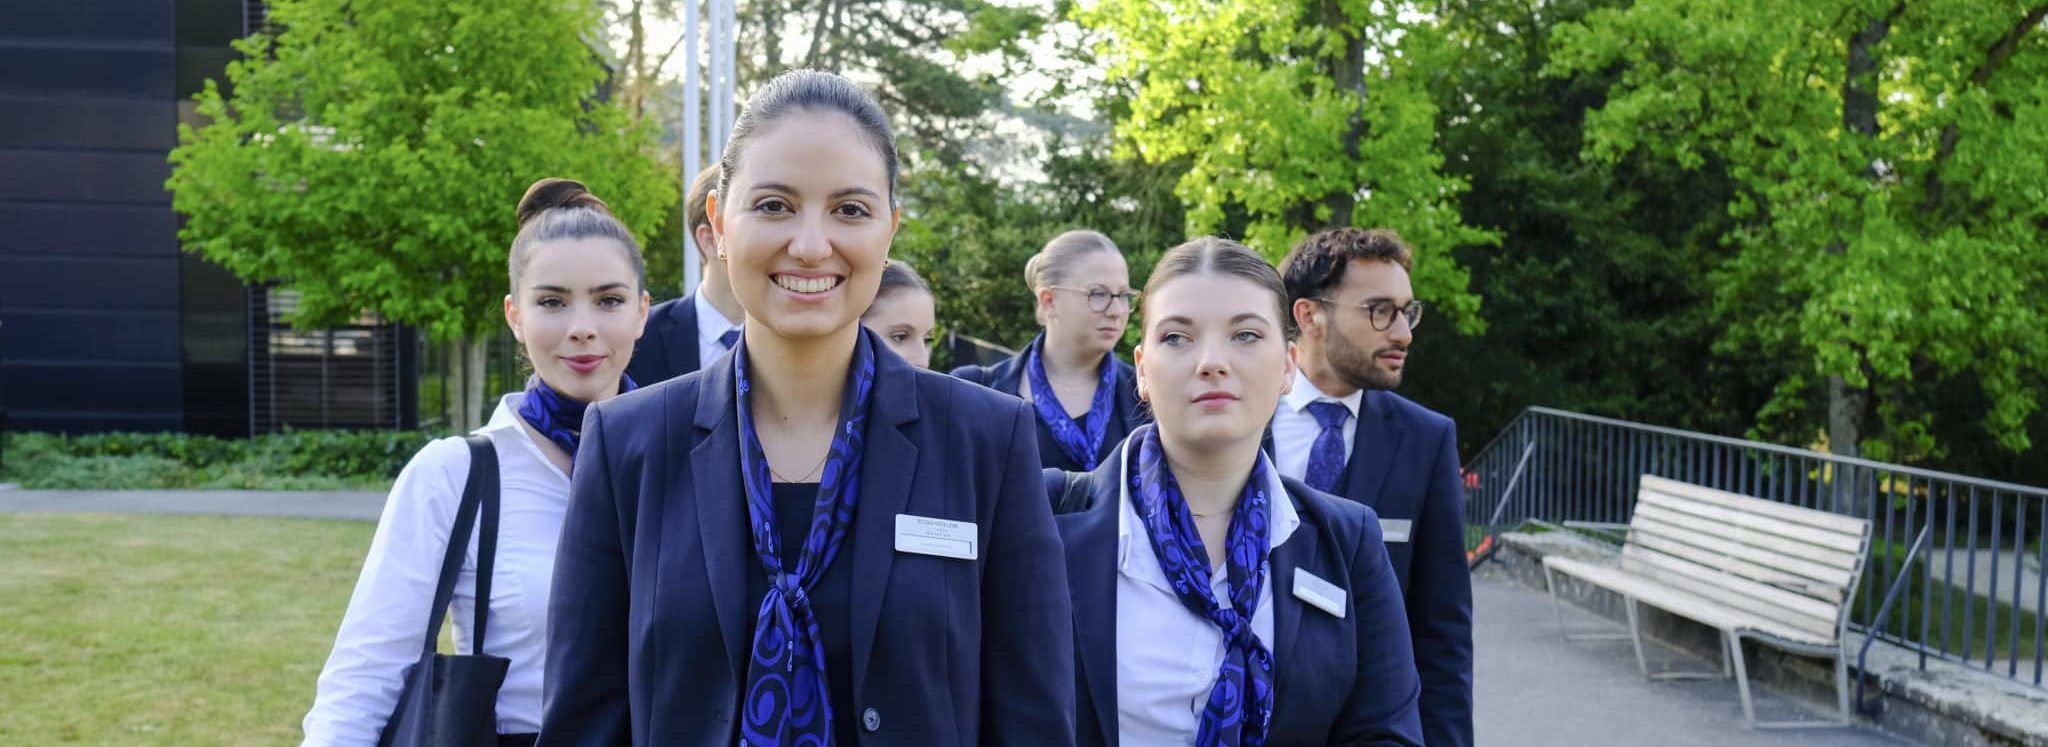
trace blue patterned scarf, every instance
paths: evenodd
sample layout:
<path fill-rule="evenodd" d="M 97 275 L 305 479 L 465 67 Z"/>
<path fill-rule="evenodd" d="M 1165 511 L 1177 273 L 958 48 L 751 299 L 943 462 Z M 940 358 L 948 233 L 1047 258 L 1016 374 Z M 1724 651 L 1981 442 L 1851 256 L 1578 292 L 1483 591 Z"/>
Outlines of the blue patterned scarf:
<path fill-rule="evenodd" d="M 1252 622 L 1267 573 L 1270 517 L 1266 461 L 1259 458 L 1234 510 L 1227 536 L 1228 608 L 1222 606 L 1211 592 L 1208 554 L 1164 454 L 1156 426 L 1146 424 L 1126 441 L 1135 448 L 1136 465 L 1128 471 L 1129 494 L 1165 575 L 1186 608 L 1220 628 L 1227 642 L 1225 657 L 1201 717 L 1195 743 L 1199 747 L 1222 745 L 1254 747 L 1265 743 L 1273 705 L 1272 655 L 1254 634 Z"/>
<path fill-rule="evenodd" d="M 569 398 L 556 391 L 535 373 L 530 376 L 518 414 L 537 432 L 560 447 L 573 461 L 580 441 L 580 429 L 589 403 Z M 638 388 L 631 378 L 622 374 L 618 392 L 622 394 Z"/>
<path fill-rule="evenodd" d="M 1106 352 L 1100 365 L 1100 379 L 1084 424 L 1075 421 L 1061 404 L 1048 380 L 1043 361 L 1044 336 L 1042 332 L 1028 347 L 1025 368 L 1031 386 L 1033 403 L 1039 419 L 1046 424 L 1054 440 L 1071 460 L 1080 465 L 1082 471 L 1092 471 L 1098 464 L 1103 449 L 1108 422 L 1115 416 L 1113 401 L 1117 369 L 1116 360 Z"/>
<path fill-rule="evenodd" d="M 742 742 L 747 745 L 832 745 L 832 713 L 823 643 L 809 595 L 843 546 L 857 507 L 865 421 L 876 368 L 873 345 L 864 331 L 858 338 L 837 426 L 823 470 L 810 528 L 794 572 L 786 571 L 775 520 L 770 470 L 754 426 L 750 408 L 749 360 L 744 340 L 734 351 L 742 477 L 752 533 L 752 547 L 770 582 L 756 618 L 742 706 Z"/>

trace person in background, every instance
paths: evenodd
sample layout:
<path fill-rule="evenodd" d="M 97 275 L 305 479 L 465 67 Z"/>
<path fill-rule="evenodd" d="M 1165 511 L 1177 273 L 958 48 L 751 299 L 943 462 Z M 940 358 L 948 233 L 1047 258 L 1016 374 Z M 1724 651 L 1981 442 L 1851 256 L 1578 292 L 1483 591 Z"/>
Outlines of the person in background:
<path fill-rule="evenodd" d="M 541 722 L 546 622 L 556 546 L 570 494 L 570 476 L 585 408 L 635 387 L 623 373 L 649 310 L 640 250 L 628 230 L 580 182 L 548 178 L 533 185 L 518 205 L 519 229 L 508 257 L 510 291 L 503 301 L 505 319 L 534 369 L 524 392 L 504 395 L 488 423 L 473 433 L 489 437 L 498 462 L 501 513 L 483 653 L 509 658 L 511 664 L 496 701 L 500 745 L 531 744 Z M 305 745 L 376 745 L 399 697 L 405 669 L 419 659 L 444 553 L 452 540 L 469 543 L 452 602 L 455 650 L 472 651 L 476 577 L 475 539 L 449 536 L 470 469 L 470 452 L 462 437 L 435 440 L 414 456 L 393 485 L 331 653 L 318 679 L 315 702 L 303 723 Z"/>
<path fill-rule="evenodd" d="M 1073 727 L 1072 623 L 1059 542 L 1043 492 L 1028 410 L 1018 400 L 907 365 L 858 321 L 875 299 L 900 214 L 895 141 L 880 105 L 846 79 L 826 73 L 799 70 L 775 78 L 755 93 L 733 128 L 709 210 L 723 262 L 747 315 L 739 347 L 703 370 L 591 408 L 556 563 L 541 745 L 940 745 L 1071 744 Z"/>
<path fill-rule="evenodd" d="M 1403 595 L 1422 685 L 1421 716 L 1428 745 L 1456 747 L 1473 744 L 1471 586 L 1464 545 L 1463 493 L 1455 425 L 1450 419 L 1395 394 L 1423 308 L 1410 287 L 1413 251 L 1392 231 L 1345 227 L 1314 233 L 1292 249 L 1281 265 L 1294 323 L 1300 330 L 1296 353 L 1299 370 L 1292 390 L 1277 406 L 1272 423 L 1273 454 L 1280 473 L 1376 510 Z"/>
<path fill-rule="evenodd" d="M 1128 267 L 1120 251 L 1108 237 L 1096 231 L 1074 230 L 1056 236 L 1028 261 L 1024 274 L 1036 300 L 1035 315 L 1045 330 L 1016 356 L 991 366 L 964 366 L 953 370 L 952 375 L 1019 397 L 1032 406 L 1038 420 L 1040 452 L 1046 467 L 1075 471 L 1091 471 L 1105 453 L 1146 420 L 1137 406 L 1134 370 L 1114 357 L 1113 351 L 1121 339 L 1138 294 L 1130 288 Z"/>
<path fill-rule="evenodd" d="M 1056 516 L 1066 549 L 1075 616 L 1079 745 L 1421 745 L 1417 679 L 1399 593 L 1376 518 L 1369 509 L 1280 477 L 1260 447 L 1270 412 L 1294 383 L 1281 280 L 1266 260 L 1237 242 L 1204 237 L 1166 252 L 1147 282 L 1142 343 L 1135 350 L 1139 389 L 1156 422 L 1139 428 L 1091 474 L 1046 471 L 1047 492 L 1083 488 L 1091 498 L 1081 510 Z"/>
<path fill-rule="evenodd" d="M 907 262 L 892 259 L 885 265 L 875 301 L 862 316 L 862 324 L 882 337 L 889 349 L 917 368 L 929 368 L 935 321 L 935 299 L 929 286 Z"/>
<path fill-rule="evenodd" d="M 635 348 L 627 373 L 642 386 L 652 385 L 695 371 L 728 352 L 738 340 L 740 322 L 744 313 L 724 271 L 706 213 L 707 198 L 717 184 L 720 169 L 715 165 L 703 169 L 692 182 L 685 204 L 686 230 L 690 231 L 700 256 L 702 282 L 690 295 L 655 305 L 650 313 L 645 332 Z"/>

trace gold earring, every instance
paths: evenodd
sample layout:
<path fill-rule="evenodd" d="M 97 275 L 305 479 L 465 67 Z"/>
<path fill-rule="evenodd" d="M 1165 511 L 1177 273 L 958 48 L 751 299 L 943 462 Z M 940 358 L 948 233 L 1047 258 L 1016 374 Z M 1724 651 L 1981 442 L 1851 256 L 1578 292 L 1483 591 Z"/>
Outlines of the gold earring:
<path fill-rule="evenodd" d="M 722 249 L 717 252 L 717 256 L 718 260 L 722 262 L 727 260 L 727 253 Z"/>

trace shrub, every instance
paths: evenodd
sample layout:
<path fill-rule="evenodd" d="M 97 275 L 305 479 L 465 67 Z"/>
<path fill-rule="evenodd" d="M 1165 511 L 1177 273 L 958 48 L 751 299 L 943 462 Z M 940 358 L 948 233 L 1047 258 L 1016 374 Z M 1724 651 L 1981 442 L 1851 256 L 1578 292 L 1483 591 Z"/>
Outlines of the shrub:
<path fill-rule="evenodd" d="M 51 434 L 9 434 L 0 481 L 14 481 L 29 489 L 161 489 L 378 490 L 385 489 L 412 456 L 436 435 L 420 431 L 292 431 L 241 439 L 170 433 L 114 433 L 71 436 Z"/>

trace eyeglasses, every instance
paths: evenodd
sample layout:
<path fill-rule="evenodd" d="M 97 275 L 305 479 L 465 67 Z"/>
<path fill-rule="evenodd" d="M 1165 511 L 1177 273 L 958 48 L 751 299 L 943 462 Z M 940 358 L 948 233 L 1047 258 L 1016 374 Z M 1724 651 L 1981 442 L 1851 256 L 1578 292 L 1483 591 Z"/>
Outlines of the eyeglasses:
<path fill-rule="evenodd" d="M 1370 324 L 1375 331 L 1385 331 L 1392 326 L 1397 314 L 1404 317 L 1410 330 L 1418 327 L 1424 308 L 1422 302 L 1413 300 L 1404 306 L 1398 306 L 1388 301 L 1376 300 L 1361 305 L 1341 304 L 1333 299 L 1318 296 L 1318 301 L 1335 306 L 1343 306 L 1359 309 L 1366 312 Z"/>
<path fill-rule="evenodd" d="M 1089 305 L 1092 310 L 1099 313 L 1108 312 L 1112 302 L 1121 302 L 1126 310 L 1133 308 L 1138 304 L 1140 292 L 1136 290 L 1128 290 L 1113 293 L 1104 288 L 1099 287 L 1086 289 L 1060 286 L 1045 286 L 1051 290 L 1060 290 L 1085 294 Z"/>

